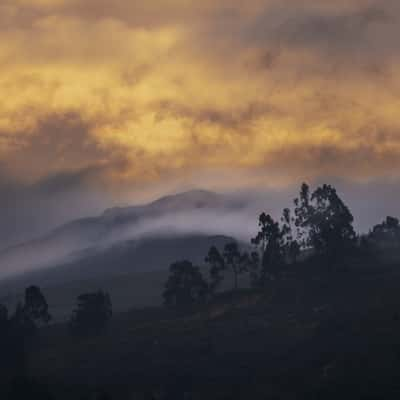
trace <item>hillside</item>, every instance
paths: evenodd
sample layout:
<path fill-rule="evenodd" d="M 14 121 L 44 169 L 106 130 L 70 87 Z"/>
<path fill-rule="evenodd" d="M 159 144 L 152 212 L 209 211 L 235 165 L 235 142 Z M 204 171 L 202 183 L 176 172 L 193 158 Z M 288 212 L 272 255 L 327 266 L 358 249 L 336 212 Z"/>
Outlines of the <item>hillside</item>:
<path fill-rule="evenodd" d="M 79 392 L 106 391 L 113 394 L 113 399 L 141 398 L 164 399 L 313 399 L 398 398 L 400 388 L 397 383 L 400 376 L 399 337 L 400 333 L 400 296 L 398 290 L 400 283 L 400 273 L 397 267 L 368 267 L 331 273 L 307 270 L 300 266 L 300 270 L 288 272 L 282 280 L 270 282 L 264 291 L 243 290 L 235 294 L 224 294 L 205 307 L 183 314 L 156 308 L 133 311 L 115 316 L 107 333 L 99 336 L 79 339 L 69 336 L 65 326 L 59 325 L 48 328 L 41 333 L 42 339 L 31 355 L 30 371 L 39 380 L 54 384 L 53 389 L 64 388 L 57 398 L 73 398 Z"/>

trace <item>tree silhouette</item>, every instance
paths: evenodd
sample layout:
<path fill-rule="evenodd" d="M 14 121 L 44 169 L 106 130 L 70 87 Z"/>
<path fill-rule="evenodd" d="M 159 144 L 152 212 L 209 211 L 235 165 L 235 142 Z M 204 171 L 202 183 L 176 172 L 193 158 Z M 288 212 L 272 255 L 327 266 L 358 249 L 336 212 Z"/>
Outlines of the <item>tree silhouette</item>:
<path fill-rule="evenodd" d="M 249 258 L 247 253 L 241 253 L 238 245 L 235 241 L 230 243 L 226 244 L 224 248 L 223 255 L 226 270 L 230 270 L 233 272 L 234 280 L 234 290 L 238 290 L 238 279 L 239 275 L 243 273 L 248 271 L 249 263 Z"/>
<path fill-rule="evenodd" d="M 364 259 L 369 261 L 373 260 L 384 259 L 388 260 L 396 254 L 400 247 L 400 223 L 398 219 L 388 215 L 383 222 L 374 226 L 368 234 L 362 235 L 359 239 L 359 249 Z"/>
<path fill-rule="evenodd" d="M 6 369 L 8 376 L 16 376 L 25 374 L 26 366 L 27 353 L 38 328 L 38 324 L 46 324 L 50 321 L 51 317 L 48 311 L 48 305 L 46 299 L 37 286 L 31 286 L 25 290 L 24 303 L 18 303 L 15 311 L 10 317 L 6 307 L 0 304 L 0 342 L 4 345 L 1 357 L 1 370 Z"/>
<path fill-rule="evenodd" d="M 12 328 L 17 334 L 26 338 L 32 337 L 36 332 L 39 326 L 49 323 L 51 319 L 48 309 L 48 304 L 41 290 L 36 286 L 30 286 L 25 290 L 24 303 L 18 303 L 16 307 L 15 313 L 11 316 L 10 321 Z"/>
<path fill-rule="evenodd" d="M 278 222 L 277 222 L 269 215 L 262 213 L 259 218 L 259 225 L 260 229 L 256 236 L 250 241 L 260 249 L 261 253 L 261 269 L 259 277 L 260 285 L 263 285 L 269 276 L 273 276 L 277 274 L 284 261 L 285 248 L 284 245 L 284 234 L 281 230 Z"/>
<path fill-rule="evenodd" d="M 215 246 L 212 246 L 209 251 L 204 261 L 211 266 L 209 270 L 211 283 L 210 284 L 210 290 L 213 292 L 219 288 L 224 278 L 223 273 L 225 269 L 225 263 L 224 259 L 221 254 Z"/>
<path fill-rule="evenodd" d="M 48 310 L 48 304 L 45 298 L 40 289 L 36 286 L 29 286 L 25 291 L 25 297 L 24 312 L 28 318 L 32 320 L 40 323 L 47 324 L 51 320 L 51 316 Z"/>
<path fill-rule="evenodd" d="M 211 282 L 210 286 L 212 290 L 214 290 L 219 287 L 224 277 L 224 271 L 230 271 L 233 275 L 233 285 L 234 290 L 238 290 L 238 278 L 240 274 L 247 272 L 251 269 L 255 269 L 256 256 L 253 252 L 252 256 L 245 252 L 241 252 L 237 243 L 235 242 L 230 242 L 225 245 L 222 254 L 219 251 L 215 246 L 211 247 L 205 260 L 210 266 L 210 274 Z"/>
<path fill-rule="evenodd" d="M 102 291 L 96 291 L 98 292 L 80 294 L 77 299 L 77 307 L 73 312 L 70 324 L 72 331 L 77 333 L 88 334 L 103 332 L 112 316 L 112 305 L 110 297 L 108 294 Z"/>
<path fill-rule="evenodd" d="M 170 275 L 165 285 L 165 289 L 163 294 L 165 306 L 177 306 L 182 307 L 189 306 L 197 302 L 204 301 L 208 292 L 208 286 L 201 273 L 198 267 L 194 266 L 190 261 L 185 260 L 183 261 L 176 262 L 170 265 Z"/>
<path fill-rule="evenodd" d="M 319 187 L 311 194 L 308 185 L 303 183 L 299 197 L 294 200 L 295 208 L 295 223 L 298 230 L 298 238 L 303 248 L 312 248 L 316 255 L 324 256 L 330 264 L 334 263 L 338 258 L 346 255 L 355 245 L 357 237 L 353 227 L 353 217 L 350 211 L 338 195 L 335 188 L 325 184 Z"/>
<path fill-rule="evenodd" d="M 385 245 L 400 245 L 400 224 L 398 219 L 394 217 L 387 216 L 385 220 L 380 224 L 375 225 L 369 235 L 370 239 L 378 243 Z"/>
<path fill-rule="evenodd" d="M 300 253 L 300 246 L 297 240 L 295 239 L 292 225 L 295 223 L 295 219 L 291 215 L 291 210 L 288 208 L 284 208 L 281 220 L 283 225 L 281 230 L 282 236 L 285 255 L 286 260 L 290 263 L 296 263 L 298 257 Z"/>

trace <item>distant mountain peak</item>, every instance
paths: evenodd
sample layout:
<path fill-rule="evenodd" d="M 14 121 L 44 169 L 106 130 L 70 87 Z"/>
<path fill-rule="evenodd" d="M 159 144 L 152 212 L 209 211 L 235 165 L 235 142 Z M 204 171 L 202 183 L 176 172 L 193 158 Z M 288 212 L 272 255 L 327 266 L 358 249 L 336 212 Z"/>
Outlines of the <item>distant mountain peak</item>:
<path fill-rule="evenodd" d="M 223 204 L 223 196 L 214 192 L 200 189 L 194 189 L 185 192 L 181 192 L 164 196 L 157 199 L 149 203 L 134 206 L 116 207 L 111 208 L 104 211 L 103 216 L 107 217 L 124 216 L 138 212 L 142 213 L 144 211 L 171 211 L 173 210 L 177 212 L 189 209 L 200 208 L 213 208 Z"/>
<path fill-rule="evenodd" d="M 195 203 L 204 204 L 206 207 L 208 204 L 212 205 L 217 201 L 221 201 L 221 195 L 211 191 L 196 189 L 188 191 L 165 196 L 154 201 L 149 205 L 154 205 L 170 203 L 174 204 L 185 203 Z"/>

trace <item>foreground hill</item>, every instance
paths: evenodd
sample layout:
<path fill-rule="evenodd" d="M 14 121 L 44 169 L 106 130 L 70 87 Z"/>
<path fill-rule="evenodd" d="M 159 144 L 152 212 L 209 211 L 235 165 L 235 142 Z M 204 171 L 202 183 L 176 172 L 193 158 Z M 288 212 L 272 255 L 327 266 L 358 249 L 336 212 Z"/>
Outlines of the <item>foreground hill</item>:
<path fill-rule="evenodd" d="M 105 391 L 113 395 L 112 399 L 283 399 L 369 399 L 398 398 L 400 394 L 400 349 L 399 345 L 400 329 L 400 272 L 397 267 L 369 267 L 331 272 L 304 270 L 305 266 L 297 265 L 298 269 L 290 271 L 278 280 L 270 282 L 263 291 L 243 290 L 235 294 L 229 293 L 220 296 L 207 306 L 182 314 L 160 308 L 137 310 L 115 316 L 107 333 L 96 337 L 82 338 L 71 337 L 64 325 L 52 326 L 42 331 L 40 343 L 35 347 L 30 359 L 30 371 L 40 381 L 48 383 L 58 399 L 78 398 L 78 393 Z"/>

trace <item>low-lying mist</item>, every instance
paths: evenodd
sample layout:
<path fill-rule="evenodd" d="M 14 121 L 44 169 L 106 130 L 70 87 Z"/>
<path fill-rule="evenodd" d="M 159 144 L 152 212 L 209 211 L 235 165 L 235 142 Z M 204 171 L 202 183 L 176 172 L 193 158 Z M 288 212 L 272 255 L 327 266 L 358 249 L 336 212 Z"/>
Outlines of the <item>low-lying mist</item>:
<path fill-rule="evenodd" d="M 258 215 L 263 211 L 270 213 L 275 219 L 280 217 L 282 209 L 292 205 L 293 198 L 297 195 L 298 187 L 293 186 L 280 190 L 261 190 L 255 189 L 232 192 L 220 195 L 211 192 L 195 191 L 184 193 L 140 206 L 114 209 L 94 217 L 74 221 L 32 241 L 8 248 L 0 253 L 0 280 L 44 268 L 55 267 L 87 255 L 87 250 L 94 252 L 128 241 L 150 240 L 154 238 L 170 238 L 175 236 L 198 235 L 223 235 L 247 243 L 256 233 L 258 228 L 257 223 Z M 400 215 L 400 192 L 398 182 L 377 182 L 365 184 L 357 184 L 333 179 L 325 181 L 332 183 L 338 190 L 343 200 L 347 203 L 355 218 L 355 227 L 358 232 L 366 232 L 375 224 L 379 223 L 388 215 Z M 87 192 L 85 192 L 85 209 L 88 214 Z M 77 215 L 82 217 L 82 210 L 78 210 Z M 73 202 L 79 209 L 79 201 Z M 99 200 L 93 212 L 99 208 Z M 124 204 L 130 203 L 125 199 Z M 62 203 L 63 210 L 66 203 Z"/>
<path fill-rule="evenodd" d="M 121 221 L 121 218 L 110 218 L 103 215 L 96 218 L 84 219 L 73 223 L 51 232 L 42 238 L 10 248 L 0 254 L 0 279 L 39 269 L 58 265 L 78 259 L 86 255 L 88 248 L 92 251 L 103 250 L 122 242 L 168 238 L 176 236 L 197 235 L 211 236 L 220 235 L 231 237 L 243 242 L 248 242 L 257 229 L 258 207 L 251 202 L 232 207 L 227 200 L 227 206 L 220 204 L 215 208 L 206 207 L 183 211 L 173 210 L 154 216 L 136 216 L 130 221 L 128 215 L 126 218 L 128 222 Z"/>

